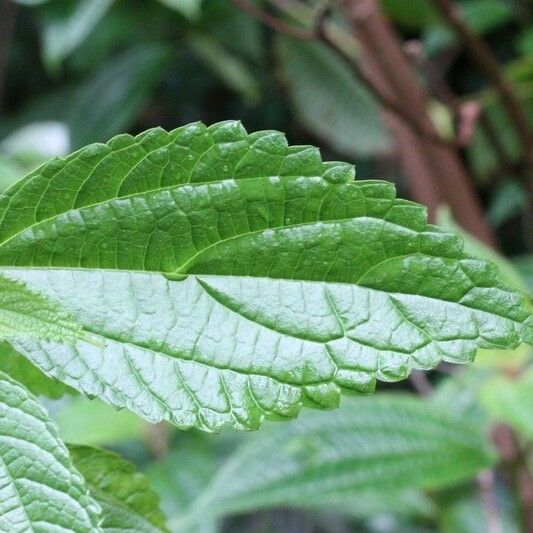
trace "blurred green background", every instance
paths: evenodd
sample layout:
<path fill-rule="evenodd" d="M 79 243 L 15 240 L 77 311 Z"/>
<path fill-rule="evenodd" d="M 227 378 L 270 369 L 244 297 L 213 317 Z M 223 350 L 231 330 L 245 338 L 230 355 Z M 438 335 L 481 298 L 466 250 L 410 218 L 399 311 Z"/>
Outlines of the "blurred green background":
<path fill-rule="evenodd" d="M 475 365 L 459 371 L 447 364 L 431 374 L 421 388 L 431 390 L 430 397 L 416 396 L 417 380 L 399 385 L 381 385 L 376 399 L 347 398 L 338 414 L 306 413 L 301 423 L 272 425 L 257 434 L 179 432 L 165 425 L 149 426 L 132 414 L 68 393 L 58 384 L 58 399 L 46 402 L 66 441 L 114 448 L 148 474 L 159 494 L 172 531 L 233 532 L 394 532 L 398 531 L 507 532 L 523 530 L 520 494 L 503 461 L 480 465 L 468 451 L 472 446 L 491 457 L 495 454 L 490 435 L 495 423 L 504 423 L 514 430 L 527 469 L 533 464 L 533 355 L 524 346 L 513 352 L 480 353 Z M 358 178 L 381 177 L 395 182 L 402 196 L 417 199 L 417 192 L 403 174 L 394 140 L 384 122 L 382 106 L 339 57 L 321 44 L 280 35 L 226 0 L 0 0 L 0 187 L 1 191 L 44 161 L 123 132 L 137 133 L 157 125 L 169 129 L 198 120 L 208 123 L 239 118 L 249 131 L 275 129 L 286 132 L 290 144 L 316 144 L 326 159 L 355 162 Z M 430 115 L 444 137 L 454 130 L 454 114 L 430 83 L 438 79 L 458 102 L 474 101 L 492 124 L 506 153 L 503 159 L 478 122 L 461 153 L 487 224 L 496 237 L 500 252 L 489 249 L 457 226 L 445 205 L 439 211 L 438 222 L 464 233 L 467 248 L 496 262 L 508 283 L 530 294 L 533 286 L 531 171 L 523 164 L 520 143 L 494 89 L 468 58 L 464 48 L 428 0 L 382 0 L 380 5 L 407 47 L 418 50 L 420 78 L 431 96 Z M 533 114 L 533 8 L 528 0 L 465 0 L 460 2 L 468 25 L 488 43 L 530 118 Z M 316 482 L 322 454 L 330 440 L 346 442 L 349 450 L 346 468 L 361 468 L 358 485 L 343 489 L 342 480 L 328 489 Z M 464 456 L 446 458 L 447 438 L 454 440 L 440 412 L 445 411 L 462 426 L 473 441 L 465 444 Z M 288 8 L 276 14 L 291 24 L 309 24 L 317 2 L 277 2 Z M 331 23 L 341 35 L 350 32 L 339 8 L 331 14 Z M 385 475 L 368 466 L 375 457 L 385 457 L 392 469 Z M 2 354 L 14 377 L 20 362 L 3 345 Z M 374 427 L 360 413 L 374 413 Z M 409 441 L 411 456 L 403 448 Z M 408 423 L 411 434 L 401 430 Z M 487 507 L 487 495 L 495 500 Z"/>

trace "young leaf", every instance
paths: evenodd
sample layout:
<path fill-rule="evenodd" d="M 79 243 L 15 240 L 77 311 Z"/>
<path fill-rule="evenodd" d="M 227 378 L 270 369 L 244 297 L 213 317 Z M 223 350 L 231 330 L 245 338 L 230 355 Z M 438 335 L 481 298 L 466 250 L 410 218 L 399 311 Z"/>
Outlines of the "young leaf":
<path fill-rule="evenodd" d="M 294 39 L 279 37 L 277 43 L 277 48 L 282 78 L 287 87 L 289 97 L 297 119 L 311 132 L 340 152 L 355 157 L 364 157 L 387 154 L 391 147 L 390 137 L 380 119 L 379 109 L 372 95 L 351 73 L 341 59 L 322 45 L 294 41 Z"/>
<path fill-rule="evenodd" d="M 64 159 L 55 159 L 23 179 L 0 198 L 0 272 L 59 304 L 90 336 L 90 341 L 16 339 L 13 346 L 49 375 L 118 407 L 126 407 L 152 422 L 166 419 L 183 428 L 194 426 L 211 432 L 228 425 L 240 428 L 257 428 L 263 419 L 294 418 L 303 404 L 323 408 L 337 407 L 341 391 L 370 392 L 378 379 L 390 381 L 406 378 L 412 368 L 433 368 L 440 360 L 463 362 L 471 360 L 477 348 L 512 347 L 533 336 L 529 314 L 521 303 L 521 296 L 499 283 L 495 267 L 463 253 L 460 237 L 427 224 L 424 207 L 397 198 L 392 184 L 378 181 L 353 181 L 353 167 L 341 162 L 322 163 L 318 150 L 307 146 L 288 146 L 282 133 L 267 131 L 248 134 L 238 122 L 225 122 L 209 127 L 196 123 L 168 133 L 158 128 L 137 136 L 121 135 L 105 145 L 92 145 Z"/>
<path fill-rule="evenodd" d="M 145 475 L 135 470 L 135 466 L 114 453 L 100 449 L 87 446 L 70 445 L 69 449 L 73 462 L 84 477 L 89 487 L 90 492 L 102 508 L 102 531 L 134 531 L 140 533 L 152 533 L 165 530 L 165 518 L 159 507 L 159 497 L 151 488 L 148 480 Z"/>
<path fill-rule="evenodd" d="M 32 363 L 13 349 L 7 342 L 0 342 L 0 371 L 5 373 L 25 387 L 30 392 L 36 396 L 45 396 L 52 399 L 57 399 L 66 394 L 77 394 L 74 390 L 59 381 L 51 379 Z"/>
<path fill-rule="evenodd" d="M 30 531 L 66 531 L 84 533 L 99 531 L 98 526 L 100 514 L 99 506 L 89 495 L 83 479 L 71 463 L 67 449 L 58 436 L 56 428 L 41 405 L 19 384 L 0 371 L 0 530 L 12 533 L 24 533 Z"/>
<path fill-rule="evenodd" d="M 418 487 L 437 489 L 468 479 L 481 469 L 491 466 L 495 456 L 488 447 L 486 436 L 476 425 L 457 416 L 448 414 L 441 408 L 407 395 L 379 395 L 374 398 L 349 399 L 337 413 L 307 413 L 289 427 L 271 426 L 254 438 L 250 436 L 219 471 L 182 520 L 175 523 L 184 525 L 205 517 L 245 512 L 253 509 L 292 506 L 304 507 L 352 502 L 355 511 L 359 499 L 365 500 L 379 492 L 386 496 L 395 492 L 401 497 L 402 489 Z"/>

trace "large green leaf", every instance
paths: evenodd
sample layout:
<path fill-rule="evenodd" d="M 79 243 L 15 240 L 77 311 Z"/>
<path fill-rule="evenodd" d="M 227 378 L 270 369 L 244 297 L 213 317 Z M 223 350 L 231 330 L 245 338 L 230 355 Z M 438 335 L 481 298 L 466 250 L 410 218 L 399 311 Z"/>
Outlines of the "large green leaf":
<path fill-rule="evenodd" d="M 288 427 L 270 426 L 256 436 L 250 436 L 219 471 L 182 518 L 175 521 L 176 530 L 195 522 L 198 518 L 244 512 L 255 509 L 288 506 L 308 507 L 344 504 L 351 507 L 354 515 L 365 516 L 369 510 L 364 507 L 369 503 L 375 509 L 376 494 L 382 493 L 382 509 L 388 504 L 393 512 L 408 501 L 403 489 L 424 488 L 440 488 L 472 477 L 480 470 L 491 465 L 495 457 L 488 447 L 485 433 L 470 421 L 464 421 L 461 416 L 448 414 L 441 408 L 408 395 L 378 395 L 373 398 L 350 399 L 337 413 L 308 413 Z"/>
<path fill-rule="evenodd" d="M 159 498 L 150 486 L 149 481 L 145 475 L 135 470 L 135 466 L 114 453 L 101 449 L 84 446 L 70 445 L 69 449 L 72 460 L 85 479 L 91 493 L 102 508 L 102 519 L 101 530 L 110 532 L 127 531 L 139 533 L 154 533 L 165 529 L 165 518 L 159 507 Z"/>
<path fill-rule="evenodd" d="M 19 384 L 0 371 L 0 530 L 12 533 L 25 533 L 29 531 L 64 531 L 86 533 L 98 531 L 100 508 L 89 494 L 82 477 L 71 463 L 67 449 L 58 436 L 57 429 L 41 405 Z"/>
<path fill-rule="evenodd" d="M 16 339 L 13 346 L 51 376 L 115 406 L 128 408 L 151 421 L 167 419 L 183 428 L 194 426 L 211 431 L 230 425 L 239 428 L 256 428 L 263 419 L 294 418 L 303 404 L 323 408 L 337 407 L 341 391 L 370 392 L 378 379 L 390 381 L 406 378 L 412 368 L 433 368 L 440 360 L 463 362 L 471 360 L 477 348 L 513 347 L 532 336 L 528 311 L 521 304 L 521 296 L 499 283 L 495 266 L 463 254 L 461 238 L 427 223 L 424 207 L 397 198 L 392 184 L 378 181 L 353 181 L 353 167 L 339 162 L 322 163 L 318 150 L 307 146 L 288 147 L 283 134 L 270 131 L 247 134 L 238 122 L 226 122 L 209 127 L 194 123 L 169 133 L 157 128 L 134 138 L 124 134 L 103 145 L 93 145 L 67 158 L 54 160 L 19 182 L 0 198 L 0 273 L 55 301 L 89 336 L 76 342 Z"/>

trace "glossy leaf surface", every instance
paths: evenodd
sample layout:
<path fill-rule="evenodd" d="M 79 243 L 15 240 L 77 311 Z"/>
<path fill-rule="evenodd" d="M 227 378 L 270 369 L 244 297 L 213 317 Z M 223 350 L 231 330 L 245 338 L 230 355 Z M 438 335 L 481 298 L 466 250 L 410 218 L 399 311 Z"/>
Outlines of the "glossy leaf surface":
<path fill-rule="evenodd" d="M 56 303 L 88 336 L 78 341 L 14 339 L 14 346 L 47 374 L 118 407 L 126 407 L 151 421 L 166 419 L 183 428 L 195 426 L 212 432 L 228 425 L 245 429 L 257 428 L 263 419 L 293 419 L 303 404 L 327 409 L 337 406 L 341 391 L 371 392 L 377 379 L 392 381 L 405 378 L 412 368 L 433 368 L 440 360 L 463 362 L 471 360 L 477 348 L 515 347 L 522 339 L 531 339 L 530 317 L 518 294 L 499 283 L 495 266 L 464 254 L 460 237 L 427 224 L 424 207 L 396 198 L 393 185 L 379 181 L 354 181 L 353 167 L 340 162 L 322 163 L 318 150 L 307 146 L 289 147 L 281 133 L 269 131 L 248 134 L 238 122 L 225 122 L 208 127 L 196 123 L 170 132 L 151 130 L 135 138 L 124 134 L 103 145 L 92 145 L 64 159 L 53 160 L 18 183 L 0 198 L 0 260 L 3 276 Z"/>
<path fill-rule="evenodd" d="M 82 533 L 92 533 L 99 530 L 100 508 L 90 496 L 82 477 L 72 464 L 67 449 L 58 436 L 57 429 L 42 406 L 19 384 L 0 371 L 0 530 L 12 533 L 25 533 L 29 531 L 60 531 Z"/>

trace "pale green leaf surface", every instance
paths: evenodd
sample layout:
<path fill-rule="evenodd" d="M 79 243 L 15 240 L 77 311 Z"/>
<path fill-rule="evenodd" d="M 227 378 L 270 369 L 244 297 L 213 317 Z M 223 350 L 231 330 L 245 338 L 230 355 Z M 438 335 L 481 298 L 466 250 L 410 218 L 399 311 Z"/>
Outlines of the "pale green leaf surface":
<path fill-rule="evenodd" d="M 390 381 L 405 378 L 412 368 L 432 368 L 441 360 L 460 362 L 471 361 L 477 348 L 510 348 L 531 337 L 530 318 L 520 295 L 500 284 L 494 266 L 464 254 L 460 237 L 427 224 L 424 207 L 396 198 L 393 185 L 378 181 L 353 181 L 353 167 L 339 162 L 322 163 L 318 150 L 307 146 L 288 147 L 283 134 L 270 131 L 247 134 L 238 122 L 225 122 L 209 127 L 194 123 L 169 133 L 157 128 L 134 138 L 124 134 L 103 145 L 92 145 L 62 160 L 54 160 L 23 179 L 0 198 L 0 261 L 4 275 L 55 301 L 90 335 L 91 343 L 17 340 L 14 347 L 49 375 L 117 407 L 126 407 L 153 422 L 166 419 L 183 428 L 194 426 L 211 431 L 227 426 L 256 429 L 263 419 L 294 418 L 303 404 L 327 409 L 337 406 L 341 391 L 371 392 L 377 379 Z"/>
<path fill-rule="evenodd" d="M 57 429 L 42 406 L 19 384 L 0 371 L 0 530 L 12 533 L 26 533 L 30 531 L 57 531 L 83 533 L 93 533 L 98 531 L 100 509 L 94 500 L 90 497 L 82 477 L 71 463 L 66 447 L 59 438 Z"/>
<path fill-rule="evenodd" d="M 113 452 L 87 446 L 69 445 L 69 449 L 72 460 L 85 479 L 91 493 L 102 508 L 102 519 L 101 530 L 107 533 L 129 532 L 134 533 L 155 533 L 165 530 L 165 518 L 159 507 L 159 497 L 153 490 L 147 477 L 136 470 L 134 465 Z"/>
<path fill-rule="evenodd" d="M 440 488 L 470 478 L 478 471 L 491 465 L 494 460 L 493 452 L 487 447 L 485 434 L 473 423 L 414 397 L 405 395 L 378 395 L 372 398 L 349 399 L 336 413 L 307 413 L 291 425 L 266 427 L 260 434 L 248 437 L 213 478 L 210 484 L 191 506 L 189 513 L 174 523 L 177 528 L 207 515 L 240 513 L 259 508 L 295 506 L 299 507 L 335 505 L 351 502 L 363 517 L 366 511 L 356 501 L 371 501 L 376 492 L 382 492 L 385 499 L 395 491 L 401 502 L 407 501 L 400 491 L 410 488 Z"/>

